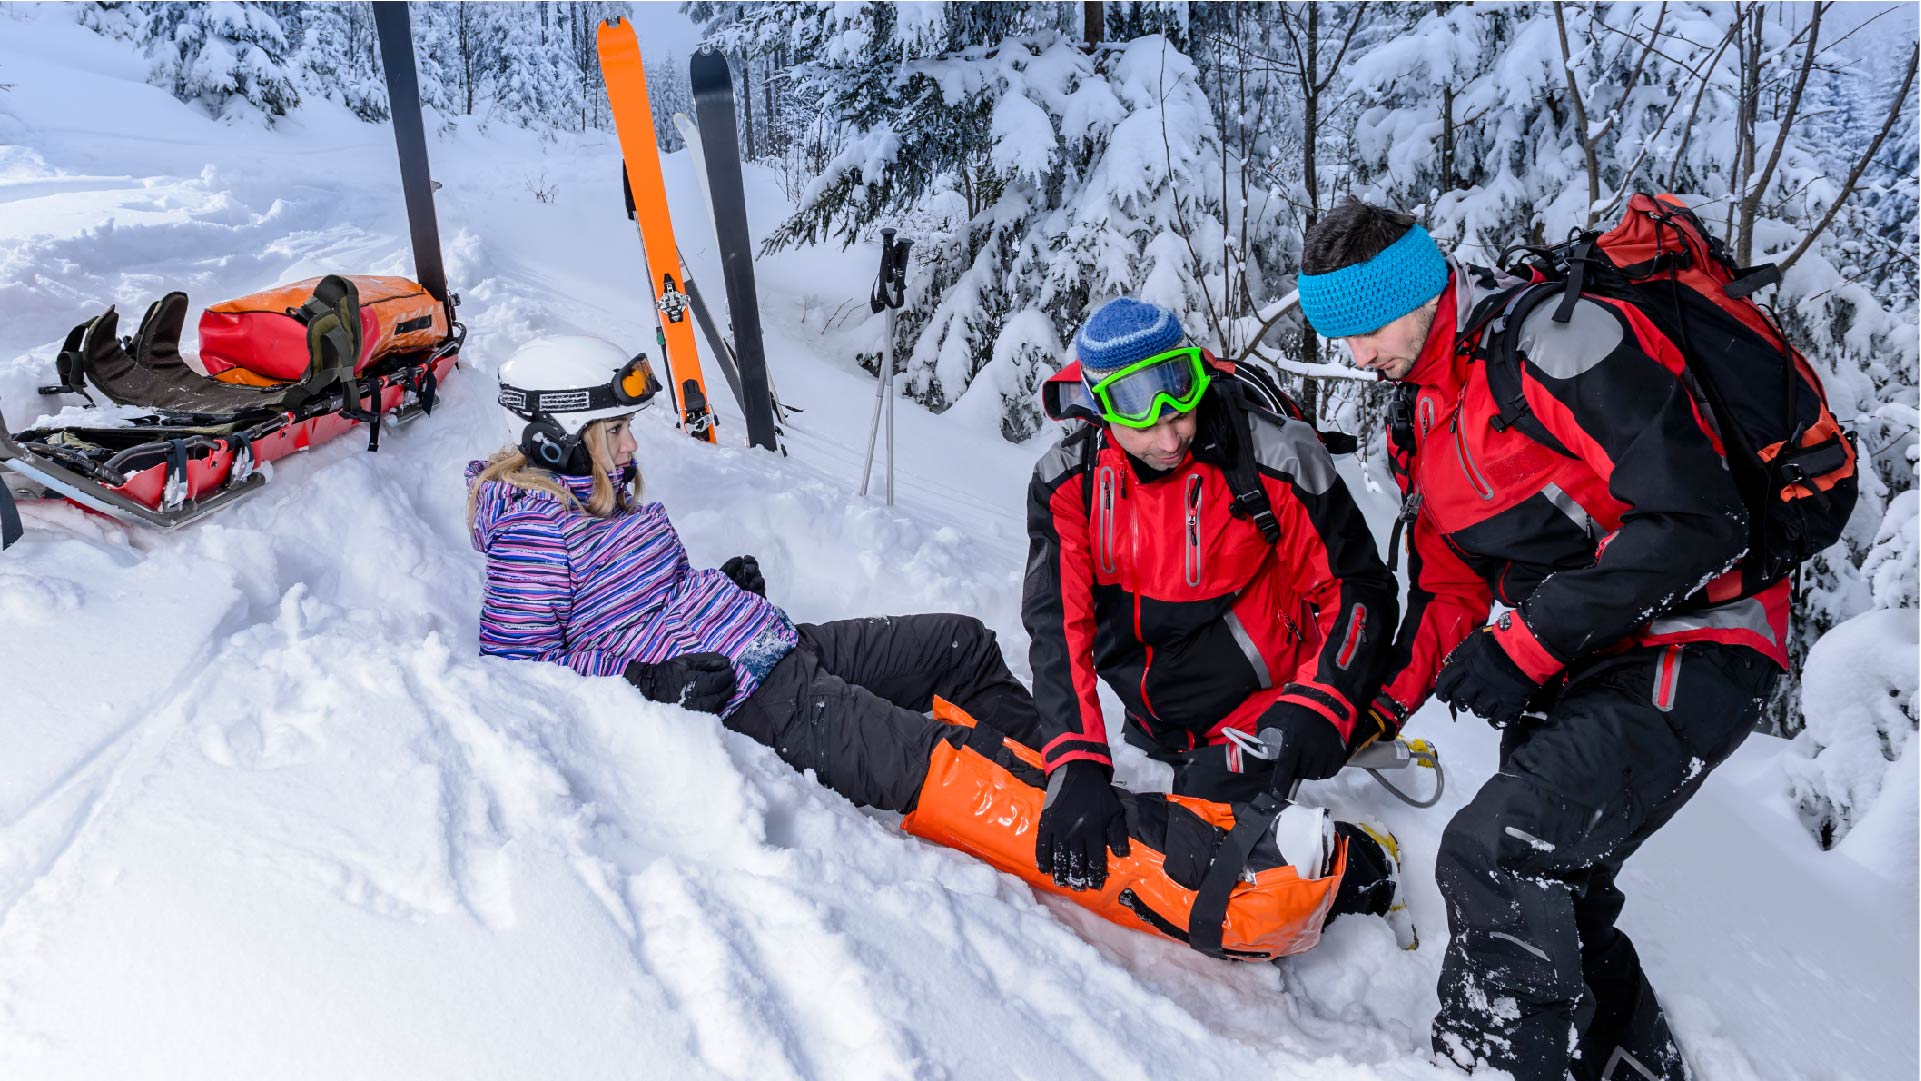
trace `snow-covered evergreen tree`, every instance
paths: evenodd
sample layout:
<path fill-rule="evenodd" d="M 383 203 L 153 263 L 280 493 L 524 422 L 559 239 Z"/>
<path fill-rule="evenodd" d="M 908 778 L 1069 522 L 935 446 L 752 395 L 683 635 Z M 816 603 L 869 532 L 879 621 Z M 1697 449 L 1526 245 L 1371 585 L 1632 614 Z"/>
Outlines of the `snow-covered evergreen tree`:
<path fill-rule="evenodd" d="M 295 58 L 306 86 L 312 91 L 340 103 L 364 120 L 382 122 L 390 116 L 370 3 L 349 3 L 292 5 L 299 9 L 301 30 L 300 45 Z"/>
<path fill-rule="evenodd" d="M 686 145 L 673 120 L 675 113 L 694 116 L 694 103 L 686 59 L 669 52 L 664 55 L 646 59 L 646 75 L 648 94 L 658 146 L 663 153 L 677 152 Z"/>
<path fill-rule="evenodd" d="M 870 5 L 857 8 L 766 7 L 732 13 L 711 25 L 709 38 L 728 52 L 751 51 L 763 40 L 782 37 L 811 59 L 791 73 L 800 98 L 820 100 L 846 124 L 846 146 L 803 188 L 796 214 L 775 232 L 771 244 L 857 240 L 882 219 L 901 223 L 918 242 L 900 327 L 908 391 L 938 409 L 952 404 L 991 359 L 1011 314 L 1032 307 L 1069 333 L 1091 304 L 1122 293 L 1146 294 L 1184 313 L 1198 337 L 1216 336 L 1225 310 L 1221 148 L 1195 66 L 1164 37 L 1144 37 L 1089 55 L 1078 46 L 1079 24 L 1053 5 L 933 8 Z M 1032 405 L 1020 405 L 1004 421 L 1007 432 L 1031 431 Z M 1014 350 L 1029 364 L 1047 350 Z"/>
<path fill-rule="evenodd" d="M 288 70 L 290 47 L 280 24 L 261 6 L 219 0 L 211 3 L 149 5 L 137 39 L 147 42 L 153 61 L 153 79 L 183 101 L 197 104 L 220 118 L 255 110 L 271 122 L 297 105 L 301 97 Z"/>

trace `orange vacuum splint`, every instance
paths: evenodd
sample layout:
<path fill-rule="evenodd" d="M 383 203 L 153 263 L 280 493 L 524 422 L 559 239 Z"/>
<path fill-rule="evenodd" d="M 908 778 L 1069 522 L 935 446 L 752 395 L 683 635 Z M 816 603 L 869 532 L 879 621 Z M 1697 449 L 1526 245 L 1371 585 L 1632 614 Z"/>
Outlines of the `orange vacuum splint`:
<path fill-rule="evenodd" d="M 934 718 L 973 729 L 963 746 L 937 745 L 916 808 L 902 820 L 904 831 L 971 855 L 1041 891 L 1066 898 L 1119 925 L 1177 940 L 1216 957 L 1262 961 L 1303 952 L 1317 944 L 1347 865 L 1346 839 L 1338 839 L 1327 875 L 1308 879 L 1285 861 L 1271 839 L 1274 810 L 1156 794 L 1132 794 L 1127 803 L 1131 855 L 1110 858 L 1106 884 L 1101 890 L 1075 891 L 1060 888 L 1034 864 L 1035 830 L 1044 797 L 1045 781 L 1038 753 L 981 725 L 951 703 L 935 699 Z"/>

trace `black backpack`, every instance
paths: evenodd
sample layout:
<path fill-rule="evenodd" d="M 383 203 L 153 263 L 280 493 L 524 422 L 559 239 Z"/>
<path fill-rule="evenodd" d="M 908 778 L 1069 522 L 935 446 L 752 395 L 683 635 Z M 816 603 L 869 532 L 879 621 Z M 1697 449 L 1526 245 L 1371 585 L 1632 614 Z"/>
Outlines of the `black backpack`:
<path fill-rule="evenodd" d="M 1774 265 L 1740 268 L 1691 210 L 1670 196 L 1636 195 L 1631 198 L 1622 221 L 1609 231 L 1581 233 L 1555 248 L 1516 246 L 1501 255 L 1502 268 L 1531 280 L 1485 299 L 1470 317 L 1463 337 L 1479 332 L 1500 315 L 1505 321 L 1492 340 L 1482 342 L 1489 388 L 1501 410 L 1491 422 L 1498 431 L 1513 427 L 1557 453 L 1573 456 L 1530 411 L 1523 393 L 1518 342 L 1523 323 L 1540 306 L 1558 302 L 1552 318 L 1565 324 L 1583 294 L 1625 302 L 1644 314 L 1684 357 L 1684 381 L 1723 443 L 1730 469 L 1748 511 L 1750 546 L 1742 565 L 1745 594 L 1793 574 L 1801 563 L 1839 540 L 1859 492 L 1854 435 L 1842 429 L 1830 411 L 1819 376 L 1785 336 L 1776 320 L 1750 297 L 1758 289 L 1781 280 Z"/>

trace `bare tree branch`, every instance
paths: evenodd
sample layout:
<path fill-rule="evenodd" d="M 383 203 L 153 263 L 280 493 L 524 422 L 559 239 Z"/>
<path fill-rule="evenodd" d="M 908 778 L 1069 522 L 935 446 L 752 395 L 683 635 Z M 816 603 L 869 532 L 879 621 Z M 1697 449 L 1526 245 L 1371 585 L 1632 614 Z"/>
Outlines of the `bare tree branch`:
<path fill-rule="evenodd" d="M 1563 11 L 1563 0 L 1554 0 L 1552 7 L 1559 39 L 1565 83 L 1570 99 L 1575 124 L 1584 154 L 1588 178 L 1588 198 L 1584 207 L 1583 229 L 1592 228 L 1595 220 L 1596 205 L 1599 201 L 1599 168 L 1594 141 L 1589 132 L 1586 108 L 1574 73 Z"/>
<path fill-rule="evenodd" d="M 1907 96 L 1914 83 L 1918 63 L 1921 63 L 1921 46 L 1917 46 L 1911 53 L 1902 84 L 1892 97 L 1888 115 L 1882 127 L 1855 165 L 1822 219 L 1802 240 L 1800 244 L 1778 264 L 1783 273 L 1803 256 L 1821 234 L 1832 222 L 1842 206 L 1853 193 L 1862 175 L 1899 119 L 1907 102 Z"/>
<path fill-rule="evenodd" d="M 1328 66 L 1326 75 L 1314 89 L 1318 92 L 1325 91 L 1330 85 L 1340 69 L 1362 19 L 1363 7 L 1357 3 L 1353 11 L 1353 16 L 1344 33 L 1336 54 Z"/>
<path fill-rule="evenodd" d="M 1737 261 L 1744 266 L 1752 261 L 1753 230 L 1761 199 L 1778 165 L 1796 117 L 1818 45 L 1820 24 L 1824 13 L 1831 3 L 1814 4 L 1811 21 L 1807 29 L 1807 41 L 1801 66 L 1786 110 L 1779 121 L 1775 140 L 1768 157 L 1757 178 L 1750 177 L 1740 204 L 1741 227 L 1737 236 Z"/>
<path fill-rule="evenodd" d="M 1609 117 L 1595 136 L 1597 141 L 1609 133 L 1624 113 L 1627 102 L 1659 40 L 1667 8 L 1667 0 L 1663 0 L 1643 51 L 1625 84 L 1620 105 Z M 1636 40 L 1630 35 L 1630 40 Z"/>
<path fill-rule="evenodd" d="M 1739 28 L 1739 21 L 1730 25 L 1728 31 L 1700 71 L 1701 87 L 1692 104 L 1688 118 L 1684 124 L 1665 188 L 1672 190 L 1676 185 L 1699 110 L 1709 91 L 1708 84 L 1710 74 L 1718 63 L 1721 56 L 1734 40 Z"/>

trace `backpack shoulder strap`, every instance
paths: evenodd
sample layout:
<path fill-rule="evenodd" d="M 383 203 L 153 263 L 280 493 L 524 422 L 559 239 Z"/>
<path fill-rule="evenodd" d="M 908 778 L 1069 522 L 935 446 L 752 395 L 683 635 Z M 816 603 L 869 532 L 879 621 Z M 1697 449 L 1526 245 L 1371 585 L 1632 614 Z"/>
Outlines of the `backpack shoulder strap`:
<path fill-rule="evenodd" d="M 1069 435 L 1066 442 L 1070 445 L 1076 445 L 1079 451 L 1080 479 L 1083 511 L 1091 520 L 1094 500 L 1093 489 L 1093 476 L 1101 442 L 1099 426 L 1092 423 L 1086 423 L 1080 430 Z"/>
<path fill-rule="evenodd" d="M 1283 423 L 1289 418 L 1247 401 L 1248 391 L 1239 385 L 1222 387 L 1222 392 L 1214 397 L 1222 411 L 1222 424 L 1224 460 L 1223 473 L 1232 498 L 1230 512 L 1235 516 L 1252 521 L 1270 545 L 1279 543 L 1281 531 L 1270 500 L 1260 477 L 1256 453 L 1257 441 L 1253 427 L 1263 413 Z"/>
<path fill-rule="evenodd" d="M 1489 421 L 1496 431 L 1516 430 L 1558 454 L 1571 458 L 1578 457 L 1548 430 L 1526 401 L 1522 377 L 1519 341 L 1523 326 L 1530 315 L 1557 296 L 1565 296 L 1556 315 L 1580 297 L 1572 282 L 1550 281 L 1525 286 L 1512 295 L 1501 316 L 1501 325 L 1495 329 L 1492 341 L 1483 341 L 1478 352 L 1483 358 L 1489 390 L 1497 406 L 1497 413 Z"/>

